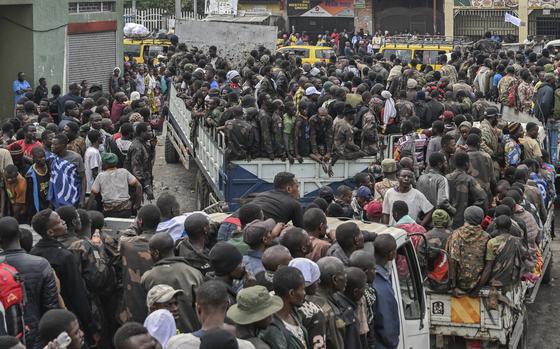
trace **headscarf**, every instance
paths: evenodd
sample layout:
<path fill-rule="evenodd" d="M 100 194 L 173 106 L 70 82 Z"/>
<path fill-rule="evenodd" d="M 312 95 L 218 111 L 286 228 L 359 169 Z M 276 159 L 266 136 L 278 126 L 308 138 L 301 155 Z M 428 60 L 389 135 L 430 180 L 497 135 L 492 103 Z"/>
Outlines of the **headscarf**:
<path fill-rule="evenodd" d="M 390 92 L 386 90 L 381 92 L 381 96 L 386 99 L 384 108 L 383 117 L 383 122 L 386 126 L 387 125 L 389 120 L 396 117 L 397 111 L 396 113 L 395 103 Z"/>
<path fill-rule="evenodd" d="M 169 340 L 172 336 L 176 335 L 177 330 L 175 321 L 172 314 L 166 309 L 160 309 L 155 311 L 148 315 L 144 322 L 144 327 L 148 330 L 149 334 L 157 340 L 161 345 L 164 349 L 166 347 Z"/>
<path fill-rule="evenodd" d="M 446 228 L 448 224 L 449 219 L 449 215 L 445 210 L 441 209 L 436 209 L 432 214 L 432 222 L 435 228 Z"/>

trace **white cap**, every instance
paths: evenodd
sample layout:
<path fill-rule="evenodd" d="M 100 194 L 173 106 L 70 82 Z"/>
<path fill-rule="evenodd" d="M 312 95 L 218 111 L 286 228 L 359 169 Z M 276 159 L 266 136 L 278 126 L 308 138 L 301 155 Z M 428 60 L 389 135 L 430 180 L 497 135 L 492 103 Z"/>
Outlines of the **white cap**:
<path fill-rule="evenodd" d="M 320 278 L 320 270 L 317 264 L 311 260 L 306 258 L 295 258 L 289 262 L 289 267 L 294 267 L 300 270 L 303 275 L 305 282 L 305 286 L 307 287 L 318 281 Z"/>
<path fill-rule="evenodd" d="M 320 92 L 313 86 L 309 87 L 305 90 L 305 95 L 307 96 L 316 95 L 320 95 Z"/>

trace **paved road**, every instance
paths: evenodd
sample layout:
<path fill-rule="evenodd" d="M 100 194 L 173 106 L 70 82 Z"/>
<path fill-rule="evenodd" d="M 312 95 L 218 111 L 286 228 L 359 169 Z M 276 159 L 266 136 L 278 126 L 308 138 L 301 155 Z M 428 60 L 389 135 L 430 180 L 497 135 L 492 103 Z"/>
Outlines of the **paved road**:
<path fill-rule="evenodd" d="M 542 285 L 535 303 L 528 306 L 529 312 L 529 336 L 528 349 L 560 349 L 560 287 L 556 287 L 560 282 L 560 257 L 559 262 L 553 264 L 552 275 L 553 279 L 549 285 Z M 166 190 L 171 192 L 178 197 L 182 212 L 192 211 L 195 207 L 194 184 L 196 173 L 196 165 L 187 171 L 181 164 L 166 164 L 163 155 L 163 140 L 161 136 L 157 147 L 156 160 L 154 167 L 154 185 L 156 196 Z M 553 252 L 556 256 L 560 256 L 560 241 L 555 241 L 552 246 Z M 557 236 L 560 236 L 560 229 L 557 229 Z"/>

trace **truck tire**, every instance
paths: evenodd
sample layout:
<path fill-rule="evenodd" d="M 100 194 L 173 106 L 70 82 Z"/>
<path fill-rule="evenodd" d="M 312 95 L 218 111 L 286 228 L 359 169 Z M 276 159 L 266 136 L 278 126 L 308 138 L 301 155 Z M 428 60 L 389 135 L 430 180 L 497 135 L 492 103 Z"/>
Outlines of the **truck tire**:
<path fill-rule="evenodd" d="M 164 151 L 164 155 L 166 163 L 178 163 L 180 159 L 178 154 L 170 139 L 169 135 L 168 135 L 165 140 Z"/>
<path fill-rule="evenodd" d="M 200 169 L 198 169 L 195 181 L 196 206 L 196 210 L 202 210 L 208 206 L 209 198 L 208 199 L 209 193 L 209 188 L 206 182 L 206 180 Z"/>
<path fill-rule="evenodd" d="M 542 282 L 544 284 L 549 284 L 551 280 L 551 274 L 553 261 L 551 257 L 551 259 L 543 275 Z"/>

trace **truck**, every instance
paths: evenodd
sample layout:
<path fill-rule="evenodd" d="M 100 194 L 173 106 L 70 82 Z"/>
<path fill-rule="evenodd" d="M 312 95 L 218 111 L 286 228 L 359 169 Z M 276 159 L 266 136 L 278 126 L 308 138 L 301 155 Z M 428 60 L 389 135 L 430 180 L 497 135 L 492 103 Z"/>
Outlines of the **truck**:
<path fill-rule="evenodd" d="M 378 161 L 375 156 L 364 157 L 356 160 L 338 160 L 332 168 L 334 175 L 330 176 L 324 172 L 320 164 L 308 158 L 304 159 L 302 163 L 283 161 L 279 159 L 257 158 L 250 161 L 243 160 L 231 161 L 226 161 L 225 154 L 227 144 L 224 133 L 209 129 L 201 125 L 197 126 L 197 142 L 193 143 L 190 136 L 193 131 L 193 122 L 191 112 L 187 109 L 183 100 L 177 94 L 175 87 L 171 87 L 169 106 L 169 112 L 165 120 L 162 132 L 165 140 L 165 160 L 169 163 L 181 162 L 188 169 L 193 165 L 198 168 L 195 186 L 196 208 L 201 210 L 212 206 L 216 210 L 224 209 L 227 205 L 227 210 L 234 211 L 239 208 L 240 203 L 243 199 L 271 189 L 274 177 L 279 172 L 286 171 L 295 174 L 300 186 L 300 201 L 304 206 L 318 196 L 318 190 L 324 186 L 330 186 L 334 190 L 342 184 L 352 185 L 354 175 L 359 172 L 367 171 L 372 163 Z"/>

